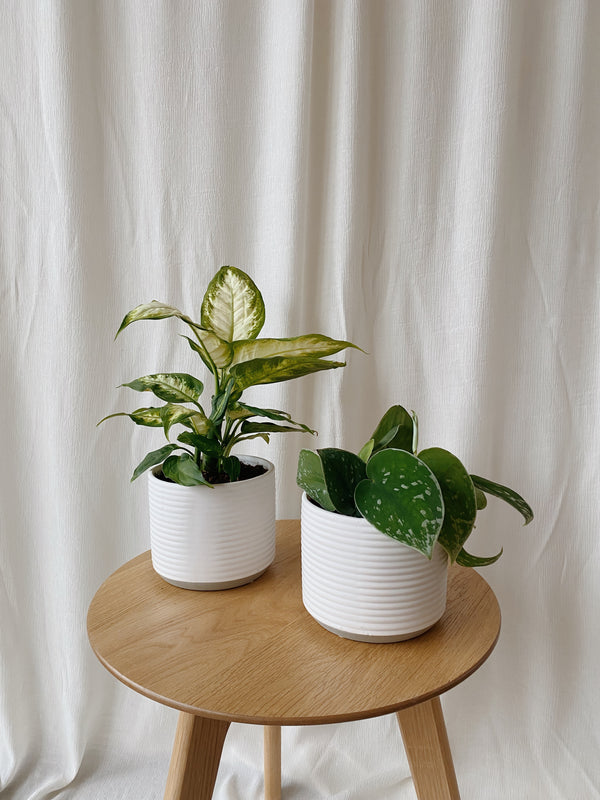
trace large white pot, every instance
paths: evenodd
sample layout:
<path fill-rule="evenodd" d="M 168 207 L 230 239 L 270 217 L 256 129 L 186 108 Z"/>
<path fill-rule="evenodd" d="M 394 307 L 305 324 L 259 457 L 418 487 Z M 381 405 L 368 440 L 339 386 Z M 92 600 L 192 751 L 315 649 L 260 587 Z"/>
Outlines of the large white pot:
<path fill-rule="evenodd" d="M 188 487 L 162 480 L 156 476 L 160 466 L 149 472 L 148 482 L 152 564 L 156 572 L 169 583 L 185 588 L 200 590 L 217 590 L 231 588 L 251 582 L 263 573 L 272 562 L 275 555 L 275 472 L 273 464 L 266 460 L 249 456 L 239 456 L 247 464 L 262 464 L 268 471 L 248 480 L 216 485 L 212 488 L 200 485 Z"/>
<path fill-rule="evenodd" d="M 378 642 L 394 642 L 418 636 L 434 625 L 443 615 L 446 605 L 447 573 L 447 554 L 437 543 L 431 561 L 415 550 L 380 532 L 364 519 L 344 516 L 321 509 L 304 494 L 302 500 L 301 522 L 302 588 L 304 606 L 320 625 L 343 637 L 359 641 Z"/>

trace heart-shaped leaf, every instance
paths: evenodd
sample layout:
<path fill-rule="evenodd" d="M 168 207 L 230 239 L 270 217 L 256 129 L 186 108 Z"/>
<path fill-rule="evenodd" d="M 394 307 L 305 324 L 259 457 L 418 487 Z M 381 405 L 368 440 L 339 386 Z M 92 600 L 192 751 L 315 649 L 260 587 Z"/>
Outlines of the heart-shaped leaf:
<path fill-rule="evenodd" d="M 327 336 L 319 334 L 309 334 L 291 338 L 266 338 L 237 341 L 233 343 L 233 363 L 239 363 L 259 358 L 286 357 L 324 357 L 332 355 L 348 347 L 359 349 L 352 343 L 340 340 L 335 340 Z"/>
<path fill-rule="evenodd" d="M 225 266 L 220 269 L 208 285 L 202 304 L 201 319 L 202 327 L 212 331 L 227 342 L 256 338 L 263 326 L 265 319 L 265 308 L 262 296 L 255 284 L 243 271 L 231 266 Z"/>
<path fill-rule="evenodd" d="M 172 455 L 167 458 L 163 464 L 162 468 L 164 476 L 176 483 L 184 486 L 203 485 L 213 487 L 204 477 L 191 455 L 185 453 L 181 455 Z"/>
<path fill-rule="evenodd" d="M 462 548 L 456 559 L 456 563 L 464 567 L 481 567 L 490 565 L 494 563 L 499 559 L 503 552 L 502 550 L 494 556 L 488 557 L 480 557 L 474 556 L 468 553 Z"/>
<path fill-rule="evenodd" d="M 434 546 L 442 526 L 444 514 L 444 505 L 440 487 L 429 467 L 409 452 L 398 449 L 384 449 L 372 456 L 366 466 L 367 478 L 356 486 L 355 496 L 356 504 L 362 516 L 380 531 L 398 540 L 431 558 Z"/>
<path fill-rule="evenodd" d="M 526 525 L 533 520 L 534 516 L 532 509 L 526 501 L 517 493 L 513 490 L 505 486 L 471 474 L 472 481 L 476 488 L 481 490 L 486 493 L 498 497 L 506 502 L 522 514 Z"/>
<path fill-rule="evenodd" d="M 473 529 L 477 512 L 474 486 L 469 474 L 458 458 L 448 451 L 441 448 L 430 448 L 420 452 L 418 457 L 429 467 L 435 476 L 440 486 L 444 502 L 445 512 L 443 525 L 438 540 L 448 554 L 453 563 Z"/>
<path fill-rule="evenodd" d="M 333 512 L 336 510 L 329 496 L 325 482 L 322 463 L 317 453 L 306 449 L 302 449 L 299 455 L 297 475 L 297 484 L 306 492 L 307 496 L 313 500 L 326 510 Z"/>
<path fill-rule="evenodd" d="M 324 448 L 317 451 L 321 460 L 325 482 L 329 496 L 336 510 L 340 513 L 347 516 L 360 516 L 356 507 L 354 496 L 357 485 L 366 478 L 366 465 L 355 453 L 335 448 Z"/>
<path fill-rule="evenodd" d="M 332 369 L 345 366 L 345 362 L 330 361 L 325 359 L 306 357 L 274 357 L 265 359 L 257 359 L 233 365 L 230 369 L 230 373 L 235 379 L 236 385 L 240 391 L 254 385 L 267 384 L 284 381 L 304 376 L 318 371 Z"/>
<path fill-rule="evenodd" d="M 201 381 L 186 373 L 162 373 L 144 376 L 133 381 L 122 385 L 140 392 L 151 391 L 160 399 L 170 403 L 190 402 L 197 403 L 203 391 L 203 385 Z"/>
<path fill-rule="evenodd" d="M 373 453 L 386 447 L 404 450 L 412 452 L 413 437 L 414 429 L 413 420 L 408 412 L 402 406 L 396 405 L 390 408 L 384 415 L 378 425 L 371 438 L 374 440 L 374 444 Z"/>
<path fill-rule="evenodd" d="M 131 478 L 132 482 L 147 470 L 147 469 L 163 462 L 168 455 L 176 449 L 182 449 L 178 445 L 173 443 L 174 444 L 168 444 L 155 451 L 148 453 L 142 461 L 136 467 Z"/>

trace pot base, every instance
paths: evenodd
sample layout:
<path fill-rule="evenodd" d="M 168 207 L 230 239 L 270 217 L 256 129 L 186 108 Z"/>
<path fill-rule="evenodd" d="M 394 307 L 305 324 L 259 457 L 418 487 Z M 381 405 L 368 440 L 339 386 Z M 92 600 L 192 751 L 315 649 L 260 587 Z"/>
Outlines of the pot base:
<path fill-rule="evenodd" d="M 405 641 L 420 636 L 432 628 L 436 623 L 427 626 L 417 631 L 409 633 L 384 636 L 354 633 L 341 630 L 324 624 L 313 617 L 318 624 L 328 631 L 346 639 L 359 642 L 372 643 L 391 643 Z"/>
<path fill-rule="evenodd" d="M 189 582 L 173 580 L 166 577 L 157 572 L 162 579 L 168 583 L 179 588 L 198 591 L 220 591 L 239 587 L 251 583 L 262 575 L 268 567 L 250 576 L 233 580 L 220 582 Z"/>

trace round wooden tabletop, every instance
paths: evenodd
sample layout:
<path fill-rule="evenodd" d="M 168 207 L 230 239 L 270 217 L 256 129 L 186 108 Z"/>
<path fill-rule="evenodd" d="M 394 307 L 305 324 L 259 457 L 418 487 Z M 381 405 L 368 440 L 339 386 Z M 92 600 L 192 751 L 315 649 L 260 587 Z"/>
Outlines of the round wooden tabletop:
<path fill-rule="evenodd" d="M 323 629 L 304 609 L 301 598 L 299 520 L 278 521 L 276 560 L 263 576 L 250 585 L 219 592 L 197 592 L 170 586 L 153 571 L 149 551 L 126 563 L 104 582 L 93 599 L 88 614 L 88 633 L 92 648 L 104 666 L 126 685 L 152 699 L 185 712 L 214 719 L 266 725 L 322 724 L 373 717 L 399 710 L 437 696 L 465 679 L 485 661 L 496 643 L 500 628 L 500 610 L 495 596 L 483 578 L 472 570 L 452 566 L 449 576 L 448 605 L 444 616 L 430 631 L 413 640 L 390 644 L 367 644 L 343 639 Z"/>

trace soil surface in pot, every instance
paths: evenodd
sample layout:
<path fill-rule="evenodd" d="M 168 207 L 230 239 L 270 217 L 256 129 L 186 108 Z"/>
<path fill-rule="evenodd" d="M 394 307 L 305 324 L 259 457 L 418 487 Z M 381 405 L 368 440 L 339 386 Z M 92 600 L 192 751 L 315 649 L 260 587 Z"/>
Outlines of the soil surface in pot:
<path fill-rule="evenodd" d="M 268 470 L 261 464 L 249 464 L 242 462 L 238 482 L 257 477 Z M 229 483 L 230 479 L 228 475 L 224 473 L 212 474 L 203 471 L 204 478 L 211 484 L 216 484 Z M 161 469 L 155 473 L 156 477 L 165 482 L 174 483 L 170 479 L 166 478 Z"/>

